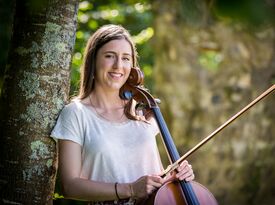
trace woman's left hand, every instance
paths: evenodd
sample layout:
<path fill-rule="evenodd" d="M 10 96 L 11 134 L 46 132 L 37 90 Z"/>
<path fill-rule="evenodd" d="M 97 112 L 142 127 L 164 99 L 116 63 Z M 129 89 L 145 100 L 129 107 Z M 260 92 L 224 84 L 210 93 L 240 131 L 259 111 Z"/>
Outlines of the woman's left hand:
<path fill-rule="evenodd" d="M 176 172 L 175 177 L 181 181 L 183 180 L 187 181 L 191 181 L 194 180 L 195 177 L 193 172 L 192 165 L 189 164 L 188 161 L 184 160 L 177 169 L 177 174 Z"/>
<path fill-rule="evenodd" d="M 188 161 L 184 160 L 177 169 L 177 170 L 172 173 L 171 176 L 166 178 L 165 181 L 166 182 L 172 180 L 177 179 L 181 181 L 183 180 L 187 181 L 191 181 L 194 180 L 195 177 L 193 172 L 192 165 L 189 164 Z"/>

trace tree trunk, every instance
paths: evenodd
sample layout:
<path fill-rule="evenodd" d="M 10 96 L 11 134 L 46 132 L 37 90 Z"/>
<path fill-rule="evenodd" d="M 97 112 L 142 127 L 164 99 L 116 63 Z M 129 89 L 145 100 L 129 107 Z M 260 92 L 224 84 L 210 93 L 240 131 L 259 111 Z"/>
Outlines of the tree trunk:
<path fill-rule="evenodd" d="M 212 18 L 207 4 L 203 1 L 173 0 L 169 1 L 155 0 L 153 6 L 155 16 L 154 21 L 155 34 L 153 43 L 155 54 L 154 78 L 157 97 L 162 100 L 161 106 L 164 116 L 181 154 L 183 154 L 223 123 L 274 83 L 275 69 L 275 53 L 274 49 L 275 33 L 274 27 L 266 27 L 250 30 L 240 24 L 231 24 Z M 189 161 L 193 166 L 197 181 L 203 184 L 211 190 L 217 198 L 220 204 L 275 204 L 274 189 L 275 176 L 274 172 L 275 164 L 274 158 L 275 142 L 272 138 L 275 134 L 275 115 L 274 102 L 275 98 L 274 93 L 255 106 L 190 157 Z M 161 154 L 165 157 L 165 151 Z"/>
<path fill-rule="evenodd" d="M 49 136 L 58 115 L 68 97 L 70 78 L 70 64 L 75 38 L 78 1 L 55 0 L 25 1 L 17 0 L 14 19 L 13 32 L 7 66 L 7 70 L 4 82 L 1 99 L 1 143 L 0 182 L 1 204 L 52 204 L 52 198 L 54 190 L 56 172 L 57 168 L 57 155 L 55 143 Z"/>

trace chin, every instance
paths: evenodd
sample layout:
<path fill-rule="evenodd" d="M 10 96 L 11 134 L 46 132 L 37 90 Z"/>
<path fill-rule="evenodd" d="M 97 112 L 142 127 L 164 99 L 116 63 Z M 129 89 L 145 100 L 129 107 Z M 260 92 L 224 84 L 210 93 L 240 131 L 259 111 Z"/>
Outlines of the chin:
<path fill-rule="evenodd" d="M 110 85 L 110 88 L 114 90 L 118 90 L 124 85 L 120 83 L 118 84 L 119 83 Z"/>

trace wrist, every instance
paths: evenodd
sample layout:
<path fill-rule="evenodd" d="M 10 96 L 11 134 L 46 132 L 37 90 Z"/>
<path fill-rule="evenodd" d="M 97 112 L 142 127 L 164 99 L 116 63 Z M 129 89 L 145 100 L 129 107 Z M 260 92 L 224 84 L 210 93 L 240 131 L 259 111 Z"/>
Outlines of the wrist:
<path fill-rule="evenodd" d="M 128 198 L 134 199 L 134 197 L 133 184 L 131 183 L 128 184 L 128 189 L 130 192 L 130 197 Z"/>
<path fill-rule="evenodd" d="M 133 193 L 132 184 L 130 183 L 118 183 L 116 186 L 117 196 L 118 194 L 119 199 L 132 198 L 133 198 Z"/>

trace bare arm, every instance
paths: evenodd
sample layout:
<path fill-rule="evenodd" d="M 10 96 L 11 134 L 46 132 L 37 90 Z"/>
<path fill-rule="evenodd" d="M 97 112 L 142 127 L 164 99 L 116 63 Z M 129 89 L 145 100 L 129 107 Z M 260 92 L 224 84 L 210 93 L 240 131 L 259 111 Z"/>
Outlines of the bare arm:
<path fill-rule="evenodd" d="M 81 165 L 81 146 L 78 144 L 68 140 L 59 140 L 59 166 L 62 188 L 65 199 L 66 198 L 76 199 L 86 201 L 117 200 L 115 190 L 114 183 L 106 183 L 94 181 L 80 177 Z M 129 188 L 129 184 L 119 184 L 118 188 L 119 198 L 129 198 L 131 195 L 131 191 Z"/>
<path fill-rule="evenodd" d="M 64 197 L 67 198 L 80 200 L 87 201 L 98 201 L 117 200 L 114 183 L 107 183 L 96 181 L 94 181 L 80 177 L 81 165 L 81 146 L 78 144 L 68 140 L 59 140 L 59 166 L 62 188 Z M 131 197 L 137 199 L 145 197 L 158 187 L 162 186 L 163 180 L 161 177 L 154 175 L 156 176 L 144 176 L 140 178 L 136 181 L 132 183 L 119 183 L 117 187 L 117 191 L 120 199 L 127 198 Z"/>

